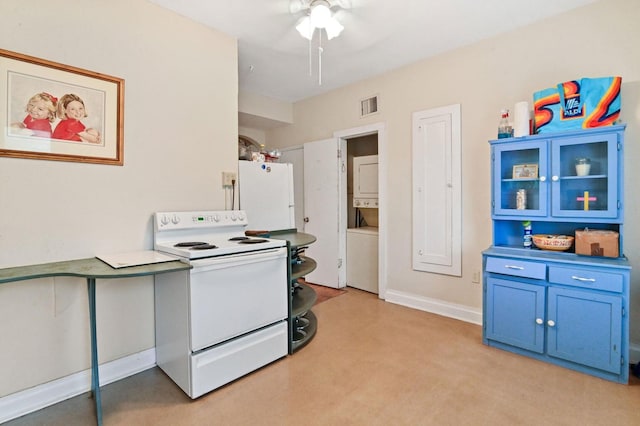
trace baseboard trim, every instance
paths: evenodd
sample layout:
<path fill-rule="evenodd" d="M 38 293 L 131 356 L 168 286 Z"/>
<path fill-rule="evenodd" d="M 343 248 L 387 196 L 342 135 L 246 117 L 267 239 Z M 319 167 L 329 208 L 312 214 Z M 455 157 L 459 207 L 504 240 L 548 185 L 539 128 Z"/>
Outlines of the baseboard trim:
<path fill-rule="evenodd" d="M 5 422 L 49 406 L 89 391 L 91 387 L 91 370 L 89 369 L 0 398 L 0 423 Z M 155 347 L 147 350 L 108 362 L 99 366 L 100 384 L 102 386 L 135 374 L 155 366 L 156 362 Z"/>
<path fill-rule="evenodd" d="M 482 325 L 482 311 L 477 309 L 473 309 L 466 306 L 445 302 L 441 300 L 422 297 L 407 293 L 394 290 L 387 289 L 385 296 L 386 301 L 392 303 L 444 316 L 479 325 Z"/>

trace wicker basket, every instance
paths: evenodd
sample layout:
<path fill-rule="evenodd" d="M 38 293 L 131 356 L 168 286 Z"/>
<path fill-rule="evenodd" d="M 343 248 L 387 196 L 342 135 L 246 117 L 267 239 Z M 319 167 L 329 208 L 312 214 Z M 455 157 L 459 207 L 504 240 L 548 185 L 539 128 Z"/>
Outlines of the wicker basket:
<path fill-rule="evenodd" d="M 565 251 L 570 249 L 573 244 L 574 236 L 541 234 L 537 234 L 532 236 L 533 242 L 537 247 L 543 250 L 561 251 Z"/>

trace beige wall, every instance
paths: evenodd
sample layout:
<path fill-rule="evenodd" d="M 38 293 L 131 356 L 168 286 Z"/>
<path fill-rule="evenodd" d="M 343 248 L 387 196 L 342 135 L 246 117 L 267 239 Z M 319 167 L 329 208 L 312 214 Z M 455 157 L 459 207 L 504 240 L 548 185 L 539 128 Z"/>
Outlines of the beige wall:
<path fill-rule="evenodd" d="M 142 0 L 39 0 L 27 3 L 22 0 L 3 0 L 0 4 L 0 48 L 125 78 L 124 163 L 123 167 L 77 163 L 0 158 L 0 268 L 45 262 L 91 257 L 98 253 L 152 249 L 152 213 L 159 210 L 224 209 L 224 193 L 221 184 L 221 171 L 237 171 L 237 40 L 209 29 Z M 0 397 L 89 367 L 89 341 L 86 284 L 82 279 L 58 278 L 0 284 Z M 99 359 L 101 363 L 154 347 L 153 279 L 145 278 L 97 282 Z"/>
<path fill-rule="evenodd" d="M 640 156 L 640 111 L 638 105 L 640 97 L 640 57 L 637 44 L 640 39 L 640 2 L 633 0 L 606 0 L 501 36 L 472 45 L 323 95 L 294 104 L 294 125 L 267 131 L 267 145 L 283 147 L 331 137 L 333 132 L 376 122 L 386 122 L 388 174 L 382 178 L 389 189 L 387 201 L 387 289 L 477 310 L 481 309 L 481 285 L 471 283 L 472 273 L 481 270 L 481 251 L 491 244 L 489 139 L 495 139 L 500 110 L 522 100 L 532 101 L 532 92 L 575 78 L 619 75 L 623 76 L 623 121 L 628 123 L 625 158 L 626 202 L 625 251 L 635 269 L 632 279 L 632 341 L 640 343 L 640 227 L 637 219 L 640 205 L 633 182 L 639 182 L 640 172 L 635 165 Z M 463 225 L 463 276 L 459 278 L 413 271 L 411 267 L 411 112 L 461 103 L 462 115 Z M 378 93 L 380 113 L 365 119 L 358 118 L 359 100 Z"/>
<path fill-rule="evenodd" d="M 238 130 L 239 136 L 244 136 L 250 138 L 254 141 L 259 144 L 266 144 L 266 134 L 265 130 L 248 127 L 239 126 Z"/>

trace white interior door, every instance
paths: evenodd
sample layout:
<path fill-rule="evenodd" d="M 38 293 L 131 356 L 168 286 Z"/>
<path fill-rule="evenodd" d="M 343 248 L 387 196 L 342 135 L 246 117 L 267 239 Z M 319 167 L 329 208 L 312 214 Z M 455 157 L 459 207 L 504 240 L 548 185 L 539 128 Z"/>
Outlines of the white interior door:
<path fill-rule="evenodd" d="M 342 200 L 346 198 L 346 141 L 339 138 L 304 143 L 304 202 L 305 224 L 304 231 L 315 236 L 317 240 L 307 248 L 307 255 L 317 262 L 317 269 L 306 276 L 306 281 L 335 288 L 346 287 L 346 270 L 344 263 L 346 256 L 346 210 L 342 205 Z"/>

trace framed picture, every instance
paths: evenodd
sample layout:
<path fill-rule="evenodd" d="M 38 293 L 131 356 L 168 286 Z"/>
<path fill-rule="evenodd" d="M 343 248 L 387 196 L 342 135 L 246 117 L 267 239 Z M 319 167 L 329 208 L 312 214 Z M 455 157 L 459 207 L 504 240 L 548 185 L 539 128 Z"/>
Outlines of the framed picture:
<path fill-rule="evenodd" d="M 518 165 L 513 165 L 513 179 L 530 179 L 538 177 L 538 164 L 522 164 Z"/>
<path fill-rule="evenodd" d="M 119 165 L 123 165 L 124 143 L 124 83 L 123 79 L 0 49 L 0 156 L 7 157 Z"/>

